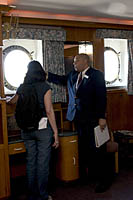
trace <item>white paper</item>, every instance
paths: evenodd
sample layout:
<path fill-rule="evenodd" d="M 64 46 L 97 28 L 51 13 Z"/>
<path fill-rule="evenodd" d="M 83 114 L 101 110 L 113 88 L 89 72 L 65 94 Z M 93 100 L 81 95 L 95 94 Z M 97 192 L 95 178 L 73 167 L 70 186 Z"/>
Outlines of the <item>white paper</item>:
<path fill-rule="evenodd" d="M 95 139 L 96 147 L 100 147 L 102 145 L 110 139 L 109 130 L 108 132 L 108 127 L 106 126 L 103 131 L 101 131 L 100 126 L 98 126 L 94 128 Z"/>
<path fill-rule="evenodd" d="M 48 118 L 44 117 L 40 120 L 39 124 L 39 128 L 37 129 L 41 130 L 39 129 L 43 129 L 47 128 L 47 122 Z"/>

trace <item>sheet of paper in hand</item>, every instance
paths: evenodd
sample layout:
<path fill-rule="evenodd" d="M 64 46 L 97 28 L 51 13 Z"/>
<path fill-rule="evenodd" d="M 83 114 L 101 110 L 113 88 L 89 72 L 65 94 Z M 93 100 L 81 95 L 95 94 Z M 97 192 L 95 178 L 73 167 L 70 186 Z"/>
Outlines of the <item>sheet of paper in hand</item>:
<path fill-rule="evenodd" d="M 100 126 L 98 126 L 94 128 L 94 132 L 95 138 L 96 147 L 100 147 L 102 145 L 110 139 L 109 130 L 108 132 L 108 127 L 106 126 L 103 131 L 101 131 Z"/>

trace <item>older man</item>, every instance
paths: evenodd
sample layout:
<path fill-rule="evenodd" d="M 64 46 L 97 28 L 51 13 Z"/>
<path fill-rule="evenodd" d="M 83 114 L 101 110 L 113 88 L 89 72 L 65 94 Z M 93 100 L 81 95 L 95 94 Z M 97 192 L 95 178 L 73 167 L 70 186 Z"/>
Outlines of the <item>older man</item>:
<path fill-rule="evenodd" d="M 110 172 L 106 162 L 107 158 L 106 149 L 106 144 L 102 145 L 100 148 L 96 148 L 94 134 L 94 128 L 99 124 L 102 131 L 106 125 L 105 113 L 106 109 L 106 88 L 105 83 L 104 76 L 102 72 L 91 67 L 92 63 L 91 56 L 84 54 L 77 54 L 74 59 L 74 69 L 66 76 L 61 76 L 50 73 L 49 74 L 48 82 L 55 82 L 53 83 L 67 85 L 68 88 L 69 100 L 67 115 L 67 119 L 71 121 L 74 120 L 76 128 L 78 133 L 79 139 L 79 158 L 80 174 L 80 178 L 84 180 L 86 179 L 87 175 L 91 178 L 96 178 L 99 182 L 95 189 L 96 192 L 104 192 L 109 187 L 111 179 Z"/>

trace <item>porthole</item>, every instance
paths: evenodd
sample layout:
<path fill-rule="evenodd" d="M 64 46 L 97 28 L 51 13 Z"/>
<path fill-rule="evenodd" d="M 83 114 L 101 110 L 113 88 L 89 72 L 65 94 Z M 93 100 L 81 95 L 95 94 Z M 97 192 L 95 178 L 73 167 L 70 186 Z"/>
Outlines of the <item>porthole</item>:
<path fill-rule="evenodd" d="M 25 75 L 27 71 L 27 66 L 28 64 L 32 59 L 31 53 L 28 52 L 28 50 L 21 46 L 15 45 L 7 47 L 3 50 L 3 54 L 4 72 L 4 83 L 5 87 L 9 89 L 10 90 L 16 90 L 21 83 L 23 82 Z"/>
<path fill-rule="evenodd" d="M 118 54 L 113 48 L 109 47 L 105 47 L 104 52 L 104 62 L 105 78 L 106 84 L 111 84 L 118 80 L 120 81 L 119 75 L 120 73 L 120 61 L 119 57 L 120 51 Z"/>

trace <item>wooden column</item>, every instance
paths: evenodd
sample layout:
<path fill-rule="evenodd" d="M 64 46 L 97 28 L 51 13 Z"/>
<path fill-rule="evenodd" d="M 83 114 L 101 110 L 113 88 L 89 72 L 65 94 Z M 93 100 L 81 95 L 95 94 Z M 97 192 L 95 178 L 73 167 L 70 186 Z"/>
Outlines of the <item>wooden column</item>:
<path fill-rule="evenodd" d="M 4 92 L 4 86 L 3 75 L 2 58 L 2 48 L 3 44 L 2 37 L 2 18 L 1 9 L 0 11 L 0 199 L 4 199 L 10 196 L 10 180 L 9 163 L 8 146 L 8 141 L 7 128 L 7 124 L 6 107 L 6 103 L 5 99 L 2 98 L 5 97 Z"/>
<path fill-rule="evenodd" d="M 94 47 L 93 52 L 93 57 L 94 67 L 104 72 L 104 40 L 102 39 L 97 39 L 95 38 L 93 42 L 93 49 Z"/>
<path fill-rule="evenodd" d="M 5 97 L 4 92 L 4 83 L 3 72 L 2 57 L 2 48 L 3 44 L 2 39 L 2 16 L 0 12 L 0 97 L 3 97 L 1 98 Z"/>

